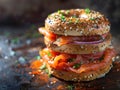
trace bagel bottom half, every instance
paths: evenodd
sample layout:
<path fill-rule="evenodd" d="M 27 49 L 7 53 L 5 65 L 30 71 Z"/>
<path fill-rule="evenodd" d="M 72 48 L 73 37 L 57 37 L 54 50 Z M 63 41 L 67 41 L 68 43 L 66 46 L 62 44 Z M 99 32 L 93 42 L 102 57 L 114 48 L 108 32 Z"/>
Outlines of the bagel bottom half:
<path fill-rule="evenodd" d="M 48 62 L 47 64 L 46 60 L 42 60 L 45 61 L 45 62 L 47 65 L 47 67 L 50 73 L 54 76 L 60 79 L 67 81 L 72 81 L 76 82 L 85 81 L 89 81 L 99 78 L 106 76 L 104 75 L 106 74 L 110 71 L 113 65 L 112 66 L 113 57 L 107 62 L 109 63 L 104 64 L 104 66 L 100 68 L 99 68 L 96 70 L 90 70 L 86 72 L 77 73 L 72 71 L 70 71 L 58 70 L 50 66 Z"/>
<path fill-rule="evenodd" d="M 59 66 L 59 65 L 61 62 L 60 63 L 58 60 L 63 60 L 61 58 L 57 59 L 58 62 L 56 62 L 55 63 L 56 59 L 54 59 L 56 56 L 52 58 L 45 52 L 43 51 L 45 50 L 41 51 L 40 50 L 40 54 L 42 58 L 43 63 L 46 63 L 47 69 L 48 67 L 49 73 L 50 73 L 56 77 L 62 79 L 66 81 L 73 81 L 77 82 L 84 81 L 89 81 L 105 76 L 105 74 L 109 72 L 112 67 L 112 62 L 113 62 L 116 55 L 116 53 L 115 49 L 111 47 L 112 48 L 108 47 L 110 48 L 107 48 L 104 52 L 103 56 L 101 57 L 97 60 L 90 61 L 88 64 L 87 62 L 82 64 L 81 65 L 80 67 L 76 69 L 68 65 L 69 63 L 70 62 L 66 62 L 68 66 L 64 68 L 59 68 L 59 67 L 63 67 L 65 66 Z M 61 61 L 64 62 L 66 61 Z M 58 67 L 56 66 L 58 65 Z"/>

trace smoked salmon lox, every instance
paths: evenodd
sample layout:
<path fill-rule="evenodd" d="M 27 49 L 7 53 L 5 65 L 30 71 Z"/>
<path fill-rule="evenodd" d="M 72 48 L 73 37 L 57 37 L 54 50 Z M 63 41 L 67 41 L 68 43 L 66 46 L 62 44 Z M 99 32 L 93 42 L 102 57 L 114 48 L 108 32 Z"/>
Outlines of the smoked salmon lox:
<path fill-rule="evenodd" d="M 111 46 L 111 41 L 112 37 L 110 33 L 110 23 L 108 19 L 102 14 L 99 12 L 91 10 L 87 8 L 88 9 L 78 9 L 62 10 L 58 10 L 58 11 L 51 14 L 46 18 L 45 23 L 45 27 L 41 27 L 39 28 L 39 32 L 44 35 L 44 41 L 47 47 L 40 51 L 40 55 L 42 58 L 43 62 L 47 67 L 51 73 L 53 75 L 58 78 L 62 79 L 66 81 L 77 81 L 75 82 L 84 81 L 89 81 L 105 76 L 105 74 L 109 72 L 112 67 L 112 63 L 116 53 L 112 45 Z"/>

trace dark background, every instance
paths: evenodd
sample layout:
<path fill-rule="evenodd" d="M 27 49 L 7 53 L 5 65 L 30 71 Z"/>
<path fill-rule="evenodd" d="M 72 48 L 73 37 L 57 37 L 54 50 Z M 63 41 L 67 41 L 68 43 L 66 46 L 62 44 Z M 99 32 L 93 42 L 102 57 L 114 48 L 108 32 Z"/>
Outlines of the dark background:
<path fill-rule="evenodd" d="M 32 24 L 36 24 L 36 23 L 40 25 L 40 26 L 44 25 L 44 21 L 47 16 L 47 15 L 60 9 L 64 9 L 79 8 L 88 8 L 99 11 L 104 14 L 109 19 L 113 26 L 118 27 L 120 22 L 120 0 L 0 0 L 0 26 L 8 25 L 11 26 L 15 26 Z"/>

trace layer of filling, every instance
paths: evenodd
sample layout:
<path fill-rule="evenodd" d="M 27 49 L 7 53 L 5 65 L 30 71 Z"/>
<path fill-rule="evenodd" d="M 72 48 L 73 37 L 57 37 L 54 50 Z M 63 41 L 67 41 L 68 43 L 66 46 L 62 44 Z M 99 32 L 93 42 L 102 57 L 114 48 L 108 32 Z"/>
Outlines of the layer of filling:
<path fill-rule="evenodd" d="M 45 62 L 47 63 L 52 67 L 55 69 L 59 70 L 63 70 L 67 71 L 71 70 L 76 72 L 79 73 L 84 71 L 95 70 L 102 68 L 108 64 L 108 63 L 112 61 L 112 59 L 115 55 L 115 50 L 112 48 L 108 48 L 103 52 L 96 53 L 92 54 L 75 54 L 77 55 L 62 53 L 56 52 L 47 48 L 43 49 L 41 52 L 40 50 L 40 54 L 43 60 L 47 61 Z"/>
<path fill-rule="evenodd" d="M 66 44 L 72 44 L 70 43 L 75 44 L 95 44 L 100 43 L 104 41 L 106 37 L 110 35 L 110 33 L 106 33 L 102 35 L 98 35 L 86 36 L 68 36 L 58 35 L 48 31 L 43 28 L 44 29 L 40 28 L 39 30 L 41 34 L 42 34 L 46 37 L 43 37 L 48 40 L 46 41 L 51 41 L 49 42 L 55 44 L 59 46 Z"/>

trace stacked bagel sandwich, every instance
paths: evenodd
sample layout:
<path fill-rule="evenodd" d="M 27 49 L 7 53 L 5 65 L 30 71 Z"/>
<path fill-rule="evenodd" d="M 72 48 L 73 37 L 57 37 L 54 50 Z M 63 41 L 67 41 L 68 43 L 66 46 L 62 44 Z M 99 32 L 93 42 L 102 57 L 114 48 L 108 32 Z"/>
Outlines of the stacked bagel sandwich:
<path fill-rule="evenodd" d="M 41 27 L 39 28 L 39 32 L 44 35 L 44 41 L 47 47 L 40 51 L 40 54 L 44 64 L 45 62 L 50 71 L 55 77 L 68 81 L 78 81 L 76 82 L 83 81 L 88 81 L 93 80 L 97 78 L 99 78 L 103 76 L 110 71 L 114 57 L 115 57 L 115 51 L 111 44 L 110 24 L 108 20 L 105 16 L 98 12 L 92 10 L 86 9 L 72 9 L 68 10 L 60 10 L 49 15 L 45 21 L 45 27 Z"/>

